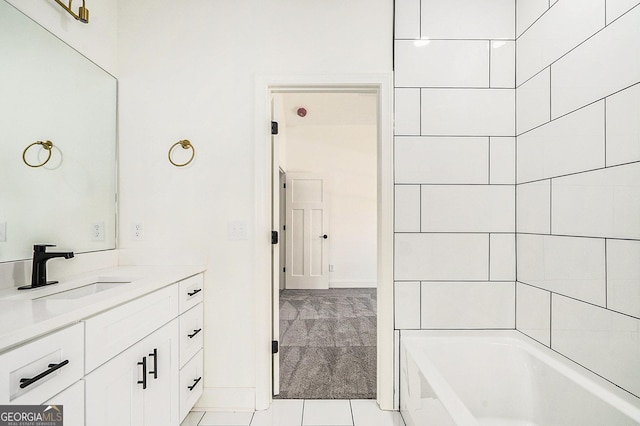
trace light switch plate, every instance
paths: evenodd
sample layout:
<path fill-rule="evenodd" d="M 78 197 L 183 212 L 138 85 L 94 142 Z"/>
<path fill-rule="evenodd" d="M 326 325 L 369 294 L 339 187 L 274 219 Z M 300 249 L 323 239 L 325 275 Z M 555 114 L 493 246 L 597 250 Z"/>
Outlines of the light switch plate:
<path fill-rule="evenodd" d="M 248 238 L 247 223 L 244 221 L 229 221 L 228 224 L 228 240 L 247 240 Z"/>

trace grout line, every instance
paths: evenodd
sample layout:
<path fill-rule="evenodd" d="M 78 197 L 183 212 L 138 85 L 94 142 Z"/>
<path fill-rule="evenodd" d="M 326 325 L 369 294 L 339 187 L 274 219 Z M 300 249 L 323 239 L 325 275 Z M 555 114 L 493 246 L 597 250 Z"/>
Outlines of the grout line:
<path fill-rule="evenodd" d="M 553 119 L 552 110 L 552 69 L 550 65 L 549 68 L 549 116 L 549 121 L 550 123 Z"/>
<path fill-rule="evenodd" d="M 422 136 L 422 90 L 423 89 L 419 88 L 419 135 Z"/>
<path fill-rule="evenodd" d="M 490 185 L 492 184 L 491 179 L 491 137 L 488 137 L 487 146 L 488 144 L 488 169 L 487 184 Z"/>
<path fill-rule="evenodd" d="M 557 296 L 561 296 L 574 301 L 586 304 L 587 305 L 604 310 L 608 312 L 612 313 L 636 320 L 640 320 L 640 317 L 632 315 L 612 309 L 604 307 L 600 305 L 571 296 L 566 294 L 553 291 L 545 287 L 519 280 L 518 282 L 525 285 L 542 290 L 546 291 L 553 294 Z"/>
<path fill-rule="evenodd" d="M 353 400 L 349 399 L 349 404 L 351 416 L 352 425 L 355 426 L 355 421 L 353 413 L 352 401 Z"/>
<path fill-rule="evenodd" d="M 606 170 L 618 167 L 627 166 L 640 163 L 640 161 L 633 161 L 625 163 L 617 164 L 606 167 L 601 167 L 574 172 L 564 174 L 555 176 L 551 176 L 520 182 L 519 185 L 529 184 L 531 183 L 535 183 L 551 179 L 555 179 L 572 176 L 578 175 L 580 174 L 593 172 Z"/>
<path fill-rule="evenodd" d="M 589 236 L 581 235 L 559 234 L 550 234 L 530 232 L 519 232 L 519 234 L 524 235 L 538 236 L 547 237 L 575 238 L 579 238 L 594 239 L 603 240 L 605 239 L 619 241 L 631 241 L 636 242 L 640 241 L 640 239 L 628 238 L 624 238 L 604 236 Z M 477 233 L 468 233 L 471 234 L 478 234 Z"/>
<path fill-rule="evenodd" d="M 420 185 L 419 186 L 419 232 L 422 232 L 422 187 L 424 186 Z"/>
<path fill-rule="evenodd" d="M 549 292 L 549 348 L 553 347 L 552 346 L 552 317 L 553 305 L 552 301 L 553 297 L 553 292 Z"/>
<path fill-rule="evenodd" d="M 400 183 L 396 183 L 395 186 L 432 186 L 430 187 L 437 186 L 514 186 L 514 184 L 508 183 L 496 183 L 492 184 L 482 183 L 428 183 L 406 182 L 402 182 Z M 522 184 L 537 182 L 533 181 L 531 182 L 527 182 Z M 540 179 L 542 181 L 550 178 Z"/>
<path fill-rule="evenodd" d="M 419 36 L 421 40 L 422 38 L 422 1 L 419 1 Z M 395 1 L 397 0 L 393 0 L 395 5 Z"/>
<path fill-rule="evenodd" d="M 419 307 L 420 308 L 419 315 L 419 328 L 422 328 L 422 281 L 418 281 L 419 287 L 419 296 L 420 300 Z"/>
<path fill-rule="evenodd" d="M 488 233 L 488 281 L 491 281 L 491 233 Z"/>
<path fill-rule="evenodd" d="M 608 239 L 604 239 L 604 281 L 605 287 L 604 285 L 605 295 L 604 293 L 605 299 L 605 306 L 608 310 L 608 266 L 607 268 L 608 262 L 608 255 L 607 248 L 608 244 L 607 243 Z"/>
<path fill-rule="evenodd" d="M 607 98 L 605 98 L 604 101 L 604 166 L 606 169 L 607 165 Z"/>
<path fill-rule="evenodd" d="M 492 49 L 492 42 L 490 39 L 488 42 L 488 52 L 489 56 L 488 65 L 488 88 L 492 88 L 491 85 L 491 69 Z"/>
<path fill-rule="evenodd" d="M 553 192 L 552 187 L 553 179 L 549 179 L 549 235 L 553 235 L 552 227 L 553 209 Z"/>

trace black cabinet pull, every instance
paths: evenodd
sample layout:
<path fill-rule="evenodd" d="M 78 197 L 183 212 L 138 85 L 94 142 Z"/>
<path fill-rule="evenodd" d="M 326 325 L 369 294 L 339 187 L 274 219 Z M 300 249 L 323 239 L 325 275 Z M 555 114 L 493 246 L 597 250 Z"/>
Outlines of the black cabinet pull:
<path fill-rule="evenodd" d="M 48 369 L 34 377 L 30 378 L 21 378 L 19 388 L 23 389 L 50 374 L 68 364 L 70 360 L 65 360 L 57 364 L 48 364 Z"/>
<path fill-rule="evenodd" d="M 202 331 L 202 330 L 200 327 L 199 329 L 195 329 L 193 333 L 192 334 L 188 334 L 188 337 L 191 339 L 197 335 L 198 333 Z"/>
<path fill-rule="evenodd" d="M 149 371 L 148 373 L 149 375 L 153 375 L 154 379 L 158 379 L 157 370 L 158 359 L 157 352 L 157 348 L 154 348 L 153 353 L 151 353 L 147 356 L 152 357 L 153 357 L 154 361 L 153 371 Z"/>
<path fill-rule="evenodd" d="M 201 289 L 196 289 L 191 292 L 186 293 L 191 297 L 192 296 L 193 296 L 203 290 Z"/>
<path fill-rule="evenodd" d="M 194 379 L 194 383 L 190 386 L 188 386 L 188 388 L 191 392 L 195 388 L 200 381 L 202 377 L 198 377 L 200 378 Z"/>
<path fill-rule="evenodd" d="M 136 384 L 142 384 L 143 389 L 146 389 L 147 385 L 147 370 L 146 357 L 142 357 L 142 362 L 138 362 L 137 365 L 141 365 L 142 367 L 142 380 L 138 380 Z"/>

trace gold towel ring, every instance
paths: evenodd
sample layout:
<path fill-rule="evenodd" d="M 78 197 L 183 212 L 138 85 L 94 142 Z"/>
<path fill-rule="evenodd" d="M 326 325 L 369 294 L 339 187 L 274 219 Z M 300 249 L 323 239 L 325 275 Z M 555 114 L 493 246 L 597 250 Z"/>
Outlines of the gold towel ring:
<path fill-rule="evenodd" d="M 37 168 L 45 165 L 50 159 L 52 154 L 52 150 L 53 144 L 51 141 L 47 140 L 45 141 L 37 141 L 29 145 L 24 149 L 22 157 L 24 163 L 28 166 L 33 168 Z M 40 164 L 34 165 L 29 163 L 26 158 L 26 154 L 29 149 L 35 145 L 41 145 L 43 149 L 48 150 L 48 155 L 46 159 Z"/>
<path fill-rule="evenodd" d="M 168 158 L 171 164 L 177 167 L 183 167 L 191 163 L 194 158 L 195 154 L 195 149 L 189 140 L 181 140 L 172 145 L 169 150 L 168 154 Z M 174 149 L 178 144 L 184 149 L 192 149 L 191 156 L 186 162 L 181 164 L 174 162 L 171 156 Z"/>

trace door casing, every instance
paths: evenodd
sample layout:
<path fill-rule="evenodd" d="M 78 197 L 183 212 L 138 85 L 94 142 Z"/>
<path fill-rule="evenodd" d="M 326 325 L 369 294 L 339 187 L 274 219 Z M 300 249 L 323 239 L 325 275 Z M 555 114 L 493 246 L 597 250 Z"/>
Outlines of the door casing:
<path fill-rule="evenodd" d="M 375 74 L 348 74 L 292 76 L 257 76 L 255 84 L 254 188 L 255 192 L 254 216 L 255 242 L 252 254 L 254 267 L 255 299 L 256 355 L 255 408 L 259 410 L 268 408 L 272 400 L 272 355 L 271 351 L 273 307 L 272 298 L 271 218 L 272 210 L 271 183 L 272 177 L 270 121 L 272 94 L 285 91 L 374 91 L 378 98 L 378 137 L 377 152 L 378 171 L 377 282 L 377 401 L 381 409 L 390 410 L 399 408 L 394 393 L 397 360 L 394 349 L 393 304 L 393 126 L 392 73 Z"/>

